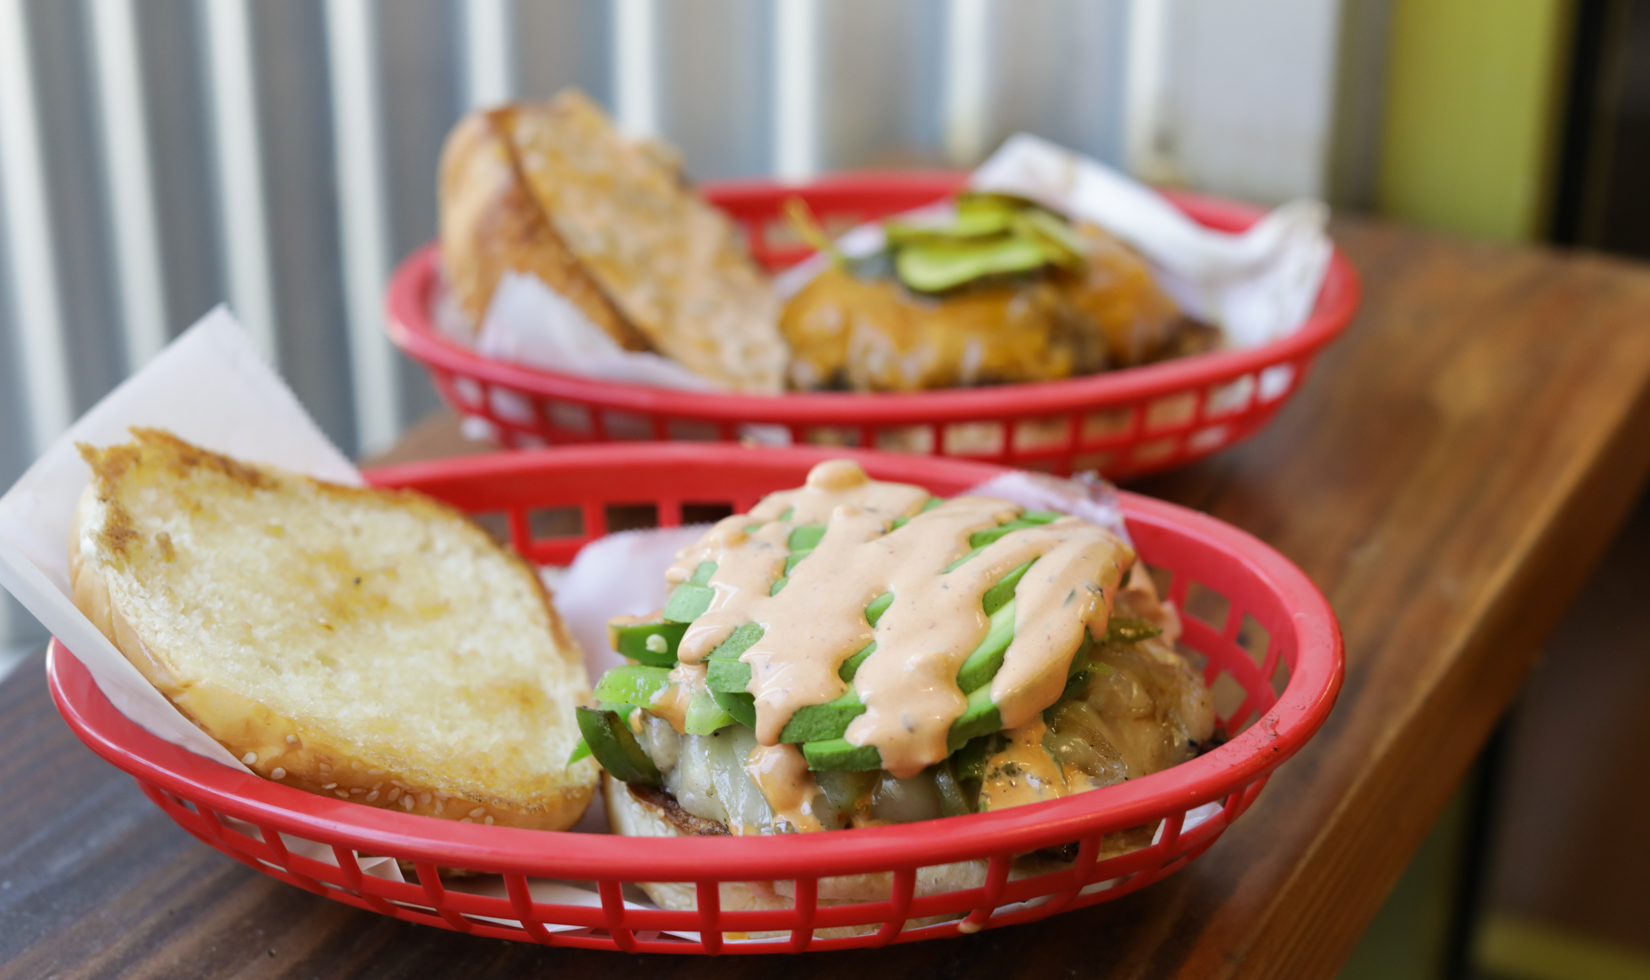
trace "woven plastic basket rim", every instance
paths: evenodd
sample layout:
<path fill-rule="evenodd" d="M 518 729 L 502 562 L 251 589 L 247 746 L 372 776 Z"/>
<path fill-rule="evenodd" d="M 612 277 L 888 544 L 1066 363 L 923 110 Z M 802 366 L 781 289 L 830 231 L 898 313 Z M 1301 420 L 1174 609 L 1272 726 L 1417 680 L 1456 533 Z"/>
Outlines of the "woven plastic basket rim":
<path fill-rule="evenodd" d="M 69 651 L 54 639 L 48 664 L 50 690 L 66 722 L 97 755 L 141 780 L 225 814 L 298 836 L 365 851 L 482 870 L 522 870 L 545 877 L 665 881 L 702 879 L 708 866 L 723 880 L 773 879 L 872 872 L 896 865 L 932 865 L 958 859 L 958 854 L 1019 853 L 1101 832 L 1119 830 L 1229 796 L 1289 759 L 1321 727 L 1337 695 L 1344 670 L 1340 630 L 1327 600 L 1304 574 L 1263 542 L 1234 527 L 1186 508 L 1125 492 L 1120 496 L 1127 521 L 1192 537 L 1225 553 L 1261 581 L 1290 609 L 1298 656 L 1286 688 L 1275 704 L 1238 737 L 1196 759 L 1141 779 L 1040 804 L 946 819 L 943 834 L 930 822 L 805 835 L 767 837 L 651 839 L 480 826 L 389 811 L 302 792 L 208 760 L 148 733 L 116 710 Z M 955 482 L 965 488 L 1008 469 L 960 460 L 836 450 L 743 447 L 725 444 L 629 443 L 493 454 L 381 469 L 368 475 L 375 484 L 391 486 L 430 478 L 484 480 L 498 475 L 573 467 L 714 465 L 742 453 L 778 454 L 801 469 L 823 458 L 854 457 L 880 478 Z"/>
<path fill-rule="evenodd" d="M 1362 290 L 1357 274 L 1338 248 L 1333 249 L 1326 277 L 1307 322 L 1290 336 L 1254 348 L 1206 353 L 1155 364 L 1058 381 L 907 393 L 792 392 L 777 396 L 672 391 L 638 384 L 595 380 L 487 358 L 439 334 L 429 316 L 427 298 L 436 281 L 439 243 L 434 241 L 410 255 L 395 271 L 388 289 L 386 328 L 393 342 L 414 359 L 436 369 L 541 396 L 566 398 L 634 412 L 667 414 L 710 421 L 824 425 L 913 424 L 998 417 L 1051 415 L 1079 408 L 1100 408 L 1212 385 L 1314 353 L 1345 330 L 1356 311 Z M 850 194 L 889 189 L 933 189 L 935 199 L 957 188 L 962 177 L 951 173 L 888 174 L 872 173 L 841 175 L 797 187 L 764 180 L 706 184 L 702 190 L 709 201 L 730 203 L 785 193 Z M 1226 231 L 1243 230 L 1265 215 L 1263 210 L 1225 199 L 1175 192 L 1165 196 L 1201 224 Z"/>

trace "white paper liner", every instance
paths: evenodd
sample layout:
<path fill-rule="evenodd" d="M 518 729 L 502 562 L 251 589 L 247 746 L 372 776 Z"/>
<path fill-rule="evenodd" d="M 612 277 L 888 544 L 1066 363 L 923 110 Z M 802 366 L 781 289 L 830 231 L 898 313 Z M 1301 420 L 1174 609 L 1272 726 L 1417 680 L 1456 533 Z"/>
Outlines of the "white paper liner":
<path fill-rule="evenodd" d="M 244 773 L 250 770 L 180 713 L 71 602 L 67 549 L 74 509 L 90 475 L 74 444 L 108 445 L 129 441 L 131 426 L 163 428 L 188 441 L 248 461 L 268 464 L 333 482 L 361 485 L 361 474 L 325 437 L 277 374 L 262 359 L 232 316 L 220 306 L 172 342 L 159 356 L 100 401 L 55 442 L 0 499 L 0 580 L 87 668 L 99 688 L 122 713 L 156 736 Z M 581 647 L 592 679 L 625 661 L 608 646 L 605 622 L 618 614 L 647 614 L 665 605 L 665 571 L 679 550 L 700 536 L 704 526 L 613 533 L 583 548 L 569 568 L 542 570 L 555 589 L 555 603 Z M 970 491 L 1009 499 L 1029 509 L 1057 510 L 1076 514 L 1128 537 L 1112 488 L 1099 479 L 1069 480 L 1018 471 L 1004 474 Z M 533 879 L 530 883 L 536 900 L 599 906 L 599 896 L 585 883 Z M 282 833 L 289 851 L 336 865 L 331 846 Z M 363 873 L 396 881 L 403 879 L 394 859 L 356 856 Z M 607 833 L 605 809 L 598 793 L 574 832 Z M 504 895 L 501 877 L 449 881 L 452 890 Z M 259 828 L 224 816 L 225 824 L 261 841 Z M 1188 814 L 1186 830 L 1200 819 Z"/>
<path fill-rule="evenodd" d="M 1207 228 L 1190 219 L 1159 192 L 1106 165 L 1029 134 L 1014 135 L 970 176 L 972 189 L 1020 195 L 1066 215 L 1097 224 L 1143 253 L 1159 282 L 1189 315 L 1220 328 L 1231 348 L 1253 347 L 1288 336 L 1303 325 L 1315 304 L 1333 249 L 1325 230 L 1329 209 L 1318 200 L 1295 200 L 1278 207 L 1245 232 L 1236 235 Z M 625 351 L 575 306 L 530 274 L 507 273 L 499 284 L 474 339 L 464 315 L 443 288 L 434 305 L 434 319 L 440 332 L 488 357 L 574 375 L 681 390 L 715 390 L 707 380 L 656 354 Z M 775 293 L 787 300 L 829 265 L 827 256 L 817 255 L 774 279 Z M 845 255 L 863 257 L 882 249 L 884 239 L 880 223 L 856 227 L 836 241 Z M 531 408 L 510 392 L 494 391 L 492 409 L 506 419 L 532 421 Z M 945 222 L 955 210 L 944 202 L 902 214 L 901 220 L 919 224 Z M 466 434 L 479 439 L 496 437 L 488 421 L 467 418 Z M 783 428 L 746 433 L 761 441 L 784 445 L 789 435 Z"/>

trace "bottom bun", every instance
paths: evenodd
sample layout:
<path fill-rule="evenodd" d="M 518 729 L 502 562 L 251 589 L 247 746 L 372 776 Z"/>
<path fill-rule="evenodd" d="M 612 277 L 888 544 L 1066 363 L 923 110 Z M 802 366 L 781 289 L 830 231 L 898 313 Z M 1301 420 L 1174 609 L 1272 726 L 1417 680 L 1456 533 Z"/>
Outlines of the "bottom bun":
<path fill-rule="evenodd" d="M 604 772 L 602 782 L 610 828 L 614 834 L 643 837 L 721 836 L 729 833 L 727 825 L 686 813 L 669 793 L 644 787 L 630 787 Z M 794 908 L 795 880 L 721 882 L 719 899 L 721 911 L 756 911 Z M 886 901 L 892 896 L 892 872 L 824 877 L 817 884 L 818 906 L 829 906 Z M 919 897 L 983 887 L 988 863 L 981 859 L 918 868 L 913 895 Z M 682 882 L 639 882 L 635 883 L 661 908 L 678 911 L 697 910 L 696 885 Z M 1018 857 L 1009 871 L 1010 881 L 1069 869 L 1073 864 L 1061 848 Z M 1105 859 L 1149 845 L 1156 827 L 1140 827 L 1106 836 L 1098 858 Z M 815 938 L 833 938 L 866 935 L 880 930 L 880 923 L 815 929 Z M 906 920 L 906 929 L 962 918 L 966 912 Z M 773 938 L 790 934 L 785 932 L 749 933 L 751 939 Z M 728 938 L 740 938 L 741 934 L 729 933 Z"/>

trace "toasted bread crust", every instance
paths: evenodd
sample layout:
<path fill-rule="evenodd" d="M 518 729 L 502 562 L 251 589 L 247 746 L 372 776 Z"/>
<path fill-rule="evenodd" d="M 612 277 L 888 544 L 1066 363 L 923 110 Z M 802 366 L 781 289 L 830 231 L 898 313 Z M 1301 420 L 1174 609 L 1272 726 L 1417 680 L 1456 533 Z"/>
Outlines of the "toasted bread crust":
<path fill-rule="evenodd" d="M 516 108 L 507 106 L 465 117 L 450 134 L 443 150 L 440 172 L 441 198 L 440 232 L 443 267 L 448 284 L 473 325 L 478 330 L 496 286 L 506 270 L 534 275 L 581 310 L 589 319 L 627 350 L 648 351 L 652 346 L 609 299 L 569 251 L 529 188 L 509 139 Z"/>
<path fill-rule="evenodd" d="M 674 161 L 657 145 L 617 134 L 600 108 L 576 90 L 566 90 L 547 103 L 511 105 L 467 117 L 452 131 L 443 153 L 441 185 L 442 256 L 448 282 L 471 320 L 478 324 L 505 269 L 535 274 L 627 349 L 658 352 L 723 387 L 738 391 L 778 393 L 787 352 L 777 327 L 777 302 L 762 274 L 739 245 L 730 220 L 684 187 Z"/>
<path fill-rule="evenodd" d="M 92 467 L 94 477 L 77 508 L 69 553 L 73 601 L 145 677 L 187 717 L 258 774 L 313 793 L 433 817 L 541 829 L 563 829 L 576 821 L 588 804 L 597 774 L 593 765 L 584 762 L 557 772 L 518 774 L 517 784 L 537 784 L 534 792 L 496 792 L 440 755 L 431 758 L 420 745 L 366 745 L 316 718 L 303 723 L 211 678 L 193 676 L 163 647 L 145 641 L 141 610 L 124 609 L 110 588 L 109 575 L 141 575 L 144 561 L 172 562 L 177 556 L 163 534 L 151 554 L 126 504 L 126 493 L 138 486 L 169 480 L 185 481 L 193 471 L 206 470 L 227 477 L 227 485 L 245 493 L 277 494 L 299 480 L 327 498 L 409 510 L 432 521 L 469 524 L 458 511 L 418 494 L 334 485 L 245 464 L 191 445 L 164 432 L 134 428 L 135 443 L 101 449 L 81 445 L 82 455 Z M 542 604 L 555 650 L 583 685 L 582 658 L 534 571 L 517 554 L 499 549 Z M 83 552 L 84 531 L 95 541 L 92 558 Z M 571 726 L 571 706 L 560 715 Z"/>

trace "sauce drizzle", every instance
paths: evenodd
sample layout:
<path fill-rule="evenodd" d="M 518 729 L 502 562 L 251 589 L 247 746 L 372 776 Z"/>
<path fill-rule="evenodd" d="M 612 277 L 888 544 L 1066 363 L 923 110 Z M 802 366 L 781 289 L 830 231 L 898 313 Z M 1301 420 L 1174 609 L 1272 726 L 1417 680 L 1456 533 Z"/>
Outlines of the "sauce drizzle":
<path fill-rule="evenodd" d="M 687 581 L 703 561 L 716 561 L 711 605 L 686 631 L 677 651 L 683 665 L 699 664 L 738 627 L 755 621 L 764 635 L 739 657 L 751 666 L 757 741 L 772 747 L 797 708 L 834 700 L 848 689 L 837 673 L 843 662 L 874 639 L 878 648 L 860 666 L 852 685 L 866 709 L 846 730 L 850 744 L 877 746 L 885 770 L 904 778 L 948 756 L 947 734 L 968 703 L 956 681 L 957 669 L 988 633 L 981 597 L 1018 565 L 1037 559 L 1016 587 L 1015 634 L 989 692 L 1006 728 L 1023 726 L 1058 697 L 1085 628 L 1102 633 L 1121 577 L 1134 558 L 1130 547 L 1104 528 L 1070 517 L 1009 532 L 949 572 L 945 569 L 970 552 L 969 536 L 1019 516 L 1019 505 L 991 497 L 958 497 L 925 511 L 929 496 L 920 486 L 872 481 L 854 461 L 834 460 L 815 466 L 803 488 L 771 494 L 747 514 L 728 517 L 679 555 L 666 576 L 673 584 Z M 784 573 L 790 535 L 798 525 L 825 523 L 827 527 L 811 554 L 795 565 L 783 590 L 770 596 L 771 584 Z M 873 629 L 864 616 L 864 606 L 887 591 L 896 596 Z"/>

